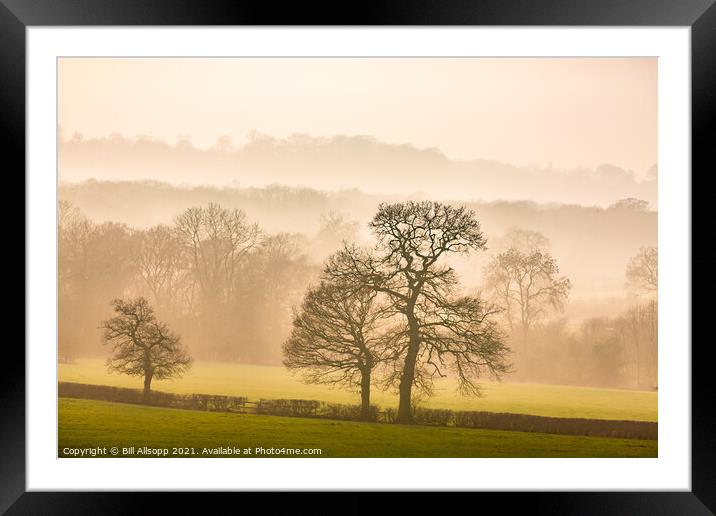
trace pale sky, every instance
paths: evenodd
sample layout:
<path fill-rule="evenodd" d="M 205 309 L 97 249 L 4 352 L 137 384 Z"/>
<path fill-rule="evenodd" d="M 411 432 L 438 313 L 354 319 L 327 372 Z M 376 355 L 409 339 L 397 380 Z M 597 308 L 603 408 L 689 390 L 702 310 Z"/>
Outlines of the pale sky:
<path fill-rule="evenodd" d="M 657 160 L 657 60 L 653 58 L 590 59 L 536 58 L 185 58 L 73 59 L 59 60 L 59 123 L 67 137 L 78 131 L 86 137 L 102 137 L 117 132 L 129 137 L 148 135 L 173 143 L 182 135 L 188 135 L 197 147 L 211 147 L 221 135 L 229 135 L 236 146 L 244 143 L 252 129 L 276 137 L 305 132 L 315 136 L 370 135 L 389 143 L 410 143 L 417 147 L 437 147 L 452 159 L 492 159 L 519 165 L 551 163 L 558 168 L 593 167 L 606 162 L 635 171 L 640 178 Z"/>

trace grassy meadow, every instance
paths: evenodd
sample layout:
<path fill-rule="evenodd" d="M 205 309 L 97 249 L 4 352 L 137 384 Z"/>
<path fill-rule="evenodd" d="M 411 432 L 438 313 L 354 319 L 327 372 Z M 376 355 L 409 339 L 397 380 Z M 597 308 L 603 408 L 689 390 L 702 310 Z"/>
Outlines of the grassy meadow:
<path fill-rule="evenodd" d="M 444 379 L 438 382 L 434 397 L 421 401 L 421 406 L 457 410 L 475 410 L 518 413 L 556 417 L 657 421 L 657 392 L 652 392 L 553 385 L 483 382 L 483 397 L 464 397 L 456 393 L 454 380 Z M 152 384 L 153 390 L 185 394 L 199 393 L 244 396 L 252 400 L 290 398 L 312 399 L 337 403 L 358 404 L 359 394 L 320 385 L 307 385 L 291 375 L 282 367 L 244 365 L 231 363 L 197 362 L 185 378 L 163 381 L 155 380 Z M 108 373 L 102 359 L 85 359 L 73 364 L 59 364 L 59 381 L 137 388 L 142 386 L 141 378 Z M 374 388 L 372 402 L 383 407 L 397 407 L 397 395 Z"/>
<path fill-rule="evenodd" d="M 171 457 L 208 457 L 202 448 L 232 447 L 243 448 L 318 448 L 322 457 L 657 457 L 657 441 L 570 436 L 508 431 L 410 426 L 207 412 L 151 407 L 96 401 L 60 398 L 59 403 L 59 456 L 70 456 L 62 452 L 64 448 L 131 447 L 167 448 Z M 194 455 L 172 453 L 174 448 L 194 448 Z M 260 455 L 273 458 L 277 455 Z"/>

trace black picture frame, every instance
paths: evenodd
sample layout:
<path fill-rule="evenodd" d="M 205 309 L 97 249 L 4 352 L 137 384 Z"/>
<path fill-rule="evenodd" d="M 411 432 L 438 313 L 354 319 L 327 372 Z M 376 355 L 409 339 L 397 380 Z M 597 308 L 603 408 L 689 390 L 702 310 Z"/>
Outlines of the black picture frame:
<path fill-rule="evenodd" d="M 33 26 L 142 25 L 377 25 L 642 26 L 687 26 L 691 28 L 692 117 L 692 169 L 714 174 L 716 139 L 714 110 L 716 91 L 716 0 L 457 0 L 394 2 L 390 1 L 325 5 L 321 4 L 193 0 L 0 0 L 0 117 L 5 144 L 4 177 L 19 180 L 25 167 L 25 28 Z M 692 355 L 692 492 L 480 493 L 484 500 L 509 497 L 510 502 L 528 503 L 531 512 L 582 514 L 713 514 L 716 509 L 716 424 L 713 416 L 716 390 L 711 379 L 710 342 L 694 340 Z M 188 494 L 26 492 L 25 401 L 25 354 L 16 341 L 6 341 L 4 363 L 13 365 L 2 372 L 0 459 L 0 510 L 12 514 L 108 514 L 134 512 L 148 503 L 148 498 L 160 498 L 164 513 L 174 504 L 186 511 L 205 503 Z M 421 506 L 423 497 L 413 495 L 409 505 Z M 345 510 L 357 509 L 361 502 L 344 503 Z M 226 499 L 234 494 L 211 494 Z M 242 503 L 249 503 L 244 492 Z M 673 345 L 692 345 L 687 341 Z M 694 224 L 700 220 L 692 215 Z"/>

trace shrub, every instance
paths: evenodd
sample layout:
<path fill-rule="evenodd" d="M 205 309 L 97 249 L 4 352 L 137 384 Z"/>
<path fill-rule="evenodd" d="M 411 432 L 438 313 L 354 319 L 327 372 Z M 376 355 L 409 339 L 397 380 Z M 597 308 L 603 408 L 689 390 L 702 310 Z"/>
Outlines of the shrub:
<path fill-rule="evenodd" d="M 329 419 L 348 420 L 361 420 L 361 405 L 353 405 L 333 404 L 323 403 L 320 408 L 320 417 Z M 379 411 L 377 406 L 371 405 L 369 408 L 368 418 L 364 420 L 375 422 L 378 420 L 378 413 Z"/>
<path fill-rule="evenodd" d="M 256 409 L 257 414 L 286 416 L 293 417 L 315 417 L 321 402 L 313 400 L 291 399 L 263 400 L 263 399 L 258 402 Z"/>
<path fill-rule="evenodd" d="M 441 426 L 447 426 L 452 422 L 454 413 L 450 410 L 442 409 L 431 409 L 418 407 L 413 410 L 413 416 L 415 423 L 420 425 Z"/>
<path fill-rule="evenodd" d="M 576 435 L 641 439 L 658 439 L 658 424 L 654 422 L 588 419 L 578 418 L 562 418 L 546 417 L 522 414 L 481 412 L 482 411 L 460 411 L 455 413 L 455 426 L 469 428 L 479 428 L 536 432 L 572 435 Z"/>
<path fill-rule="evenodd" d="M 396 420 L 397 414 L 397 410 L 392 408 L 386 408 L 382 413 L 382 417 L 381 422 L 393 424 Z"/>
<path fill-rule="evenodd" d="M 195 410 L 228 411 L 232 410 L 243 411 L 245 407 L 247 399 L 243 397 L 223 396 L 200 394 L 184 395 L 155 391 L 151 391 L 149 397 L 145 398 L 142 390 L 107 386 L 60 382 L 58 386 L 58 396 L 64 397 L 99 400 L 135 404 L 144 404 L 154 406 Z"/>
<path fill-rule="evenodd" d="M 658 424 L 654 422 L 547 417 L 521 414 L 474 411 L 453 411 L 441 409 L 430 409 L 418 407 L 413 412 L 415 422 L 420 425 L 445 426 L 453 425 L 457 427 L 520 431 L 619 438 L 658 439 Z M 141 389 L 132 389 L 107 386 L 61 382 L 57 385 L 59 397 L 78 398 L 206 411 L 246 411 L 247 398 L 201 394 L 183 395 L 152 391 L 149 400 L 145 398 Z M 256 414 L 296 417 L 313 417 L 342 420 L 360 420 L 360 406 L 324 403 L 313 400 L 291 399 L 274 400 L 261 400 L 256 403 Z M 395 423 L 397 409 L 387 408 L 381 411 L 375 406 L 370 406 L 370 420 L 383 423 Z"/>

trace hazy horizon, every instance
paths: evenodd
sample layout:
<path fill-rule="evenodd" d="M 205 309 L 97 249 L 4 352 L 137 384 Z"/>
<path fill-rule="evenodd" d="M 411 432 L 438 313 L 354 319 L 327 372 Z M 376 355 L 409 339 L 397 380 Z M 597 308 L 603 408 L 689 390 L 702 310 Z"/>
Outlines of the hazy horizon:
<path fill-rule="evenodd" d="M 392 145 L 410 144 L 420 148 L 439 148 L 450 161 L 494 160 L 522 167 L 551 165 L 559 169 L 592 168 L 608 162 L 643 177 L 657 161 L 657 59 L 646 58 L 439 58 L 64 58 L 59 61 L 59 124 L 69 135 L 79 132 L 92 139 L 118 133 L 131 137 L 147 135 L 171 143 L 190 137 L 197 148 L 210 149 L 223 135 L 236 145 L 243 145 L 252 130 L 283 139 L 296 132 L 322 137 L 337 135 L 369 135 Z"/>

